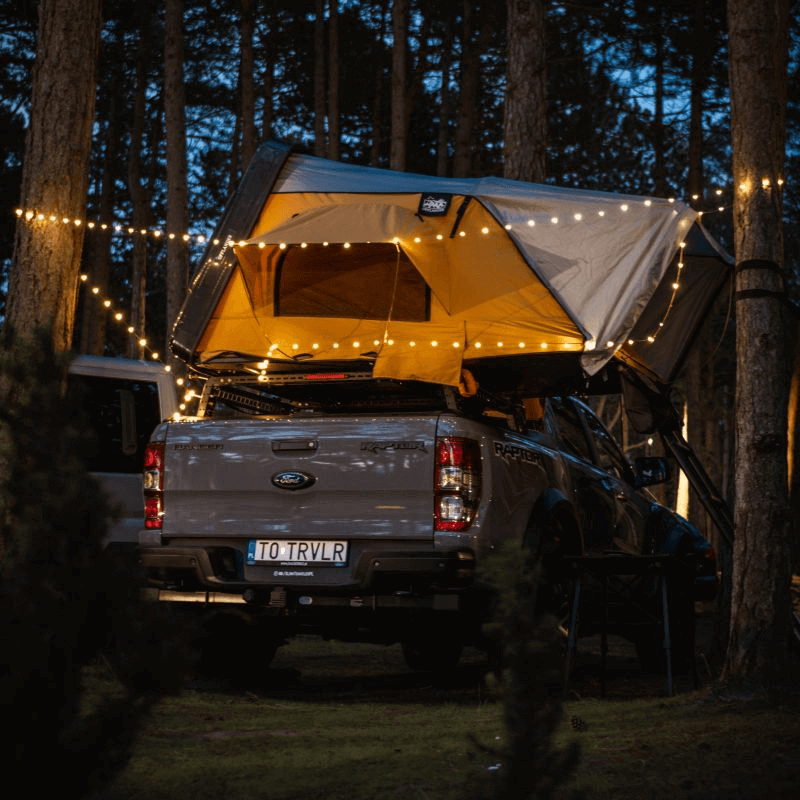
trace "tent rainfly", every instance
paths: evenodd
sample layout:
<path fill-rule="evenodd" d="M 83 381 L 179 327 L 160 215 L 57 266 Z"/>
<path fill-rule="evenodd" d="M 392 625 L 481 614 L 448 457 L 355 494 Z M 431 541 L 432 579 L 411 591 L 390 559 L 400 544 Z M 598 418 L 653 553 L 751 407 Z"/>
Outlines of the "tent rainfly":
<path fill-rule="evenodd" d="M 702 228 L 697 213 L 685 204 L 654 198 L 569 189 L 494 178 L 449 179 L 346 164 L 295 153 L 290 146 L 272 142 L 260 147 L 214 234 L 173 330 L 172 350 L 198 370 L 210 372 L 274 361 L 369 362 L 374 376 L 457 385 L 462 366 L 503 365 L 515 371 L 545 373 L 555 364 L 565 364 L 589 379 L 611 362 L 623 362 L 656 385 L 671 383 L 711 302 L 728 276 L 731 261 Z"/>

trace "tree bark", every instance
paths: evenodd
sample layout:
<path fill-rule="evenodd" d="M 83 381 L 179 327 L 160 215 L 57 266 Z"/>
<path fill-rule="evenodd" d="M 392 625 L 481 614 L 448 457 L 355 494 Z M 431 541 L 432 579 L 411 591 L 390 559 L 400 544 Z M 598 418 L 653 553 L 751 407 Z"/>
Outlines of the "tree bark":
<path fill-rule="evenodd" d="M 101 25 L 101 0 L 40 0 L 37 53 L 32 76 L 32 98 L 20 196 L 21 208 L 35 212 L 31 219 L 21 218 L 17 227 L 12 265 L 10 270 L 6 320 L 20 336 L 30 337 L 37 326 L 51 326 L 53 343 L 56 350 L 63 351 L 71 347 L 83 241 L 89 160 L 96 88 L 96 74 Z"/>
<path fill-rule="evenodd" d="M 654 9 L 655 15 L 654 44 L 655 50 L 653 66 L 654 70 L 654 110 L 652 132 L 654 162 L 653 171 L 654 192 L 658 195 L 663 197 L 669 194 L 666 177 L 665 158 L 665 126 L 664 117 L 666 72 L 664 63 L 666 48 L 665 37 L 663 33 L 664 11 L 660 4 Z"/>
<path fill-rule="evenodd" d="M 314 155 L 324 157 L 327 151 L 325 130 L 326 100 L 326 89 L 325 76 L 326 72 L 325 41 L 325 22 L 324 18 L 325 0 L 315 0 L 314 40 Z"/>
<path fill-rule="evenodd" d="M 167 154 L 167 209 L 166 214 L 167 240 L 166 342 L 164 353 L 169 354 L 168 346 L 172 328 L 183 302 L 188 282 L 188 252 L 183 236 L 188 232 L 187 191 L 187 170 L 185 124 L 185 99 L 183 69 L 183 0 L 166 0 L 164 53 L 165 65 L 165 130 Z M 167 356 L 174 367 L 183 366 L 173 357 Z"/>
<path fill-rule="evenodd" d="M 702 113 L 703 109 L 703 98 L 706 86 L 705 72 L 708 61 L 708 37 L 705 31 L 705 23 L 706 15 L 705 0 L 695 0 L 692 19 L 693 23 L 691 41 L 691 77 L 690 100 L 689 145 L 688 151 L 689 163 L 688 191 L 692 206 L 697 209 L 701 209 L 704 189 Z"/>
<path fill-rule="evenodd" d="M 338 160 L 340 151 L 340 125 L 339 102 L 339 56 L 338 33 L 338 0 L 330 0 L 328 50 L 328 119 L 329 131 L 327 155 L 329 159 Z"/>
<path fill-rule="evenodd" d="M 790 630 L 791 533 L 786 466 L 788 376 L 785 341 L 783 251 L 780 183 L 784 170 L 788 0 L 728 0 L 733 156 L 737 331 L 735 527 L 731 628 L 723 677 L 769 686 L 780 683 L 786 676 Z"/>
<path fill-rule="evenodd" d="M 149 198 L 141 176 L 142 153 L 144 138 L 147 79 L 149 69 L 150 37 L 150 15 L 143 3 L 139 3 L 140 23 L 139 33 L 140 39 L 136 67 L 136 82 L 128 159 L 128 186 L 133 212 L 132 223 L 135 230 L 131 262 L 131 310 L 129 319 L 138 334 L 128 339 L 128 357 L 133 358 L 144 358 L 144 350 L 139 343 L 138 336 L 143 336 L 146 328 L 147 238 L 138 232 L 147 228 L 149 213 Z"/>
<path fill-rule="evenodd" d="M 371 166 L 380 166 L 385 138 L 385 131 L 383 107 L 385 94 L 386 74 L 380 54 L 383 48 L 383 42 L 388 32 L 390 12 L 389 7 L 391 0 L 380 0 L 380 26 L 370 50 L 373 62 L 378 67 L 375 72 L 374 91 L 371 114 L 369 162 Z"/>
<path fill-rule="evenodd" d="M 477 49 L 472 40 L 474 33 L 472 0 L 464 0 L 462 21 L 460 79 L 460 98 L 454 144 L 453 177 L 468 177 L 471 173 L 473 133 L 478 102 L 479 70 L 479 58 Z"/>
<path fill-rule="evenodd" d="M 262 141 L 267 141 L 273 138 L 273 123 L 274 113 L 273 109 L 274 99 L 273 95 L 274 89 L 275 60 L 270 41 L 271 33 L 266 33 L 265 40 L 262 50 L 264 61 L 264 75 L 262 84 L 263 109 L 261 126 L 262 134 Z"/>
<path fill-rule="evenodd" d="M 441 55 L 441 82 L 439 110 L 439 121 L 437 139 L 437 175 L 443 177 L 447 176 L 447 169 L 449 158 L 448 137 L 451 108 L 450 93 L 451 55 L 452 47 L 450 42 L 448 46 L 443 47 Z"/>
<path fill-rule="evenodd" d="M 240 0 L 241 17 L 240 22 L 240 70 L 239 75 L 240 97 L 240 108 L 242 139 L 240 154 L 240 163 L 241 173 L 245 170 L 256 150 L 258 137 L 255 119 L 255 97 L 254 68 L 255 60 L 253 43 L 255 22 L 255 0 Z"/>
<path fill-rule="evenodd" d="M 96 228 L 89 242 L 90 261 L 89 284 L 99 287 L 101 296 L 108 296 L 111 261 L 111 229 L 108 225 L 113 216 L 113 188 L 116 176 L 114 166 L 118 157 L 119 138 L 117 104 L 117 99 L 113 96 L 110 101 L 106 129 L 100 185 L 98 215 L 102 225 L 107 227 Z M 84 289 L 80 352 L 95 355 L 102 355 L 104 351 L 108 320 L 106 309 L 100 306 L 97 297 Z"/>
<path fill-rule="evenodd" d="M 526 181 L 543 182 L 546 174 L 547 116 L 547 82 L 545 24 L 546 14 L 543 0 L 508 0 L 507 43 L 508 56 L 506 93 L 504 115 L 504 177 Z"/>
<path fill-rule="evenodd" d="M 391 124 L 390 169 L 405 170 L 406 164 L 407 137 L 406 78 L 408 11 L 408 0 L 393 0 L 392 9 L 392 34 L 393 38 L 392 55 L 391 99 Z"/>

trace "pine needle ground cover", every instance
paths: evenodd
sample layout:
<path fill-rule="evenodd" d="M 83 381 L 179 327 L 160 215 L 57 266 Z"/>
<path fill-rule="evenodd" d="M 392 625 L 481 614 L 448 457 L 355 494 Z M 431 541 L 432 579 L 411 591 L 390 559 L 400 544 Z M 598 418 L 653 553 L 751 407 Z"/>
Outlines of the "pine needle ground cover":
<path fill-rule="evenodd" d="M 405 669 L 399 648 L 329 643 L 312 640 L 294 642 L 280 652 L 263 686 L 235 688 L 193 681 L 178 696 L 159 700 L 140 730 L 131 763 L 102 796 L 102 800 L 137 798 L 180 800 L 259 798 L 266 800 L 449 800 L 493 797 L 502 759 L 493 751 L 502 749 L 504 738 L 501 690 L 486 688 L 477 655 L 458 670 L 450 682 L 428 680 Z M 581 744 L 580 762 L 570 783 L 557 791 L 555 797 L 616 798 L 796 798 L 800 784 L 800 720 L 797 697 L 787 697 L 784 707 L 729 695 L 716 695 L 707 689 L 670 698 L 651 697 L 631 700 L 585 699 L 566 703 L 555 745 Z M 89 674 L 90 689 L 111 680 L 101 669 Z"/>

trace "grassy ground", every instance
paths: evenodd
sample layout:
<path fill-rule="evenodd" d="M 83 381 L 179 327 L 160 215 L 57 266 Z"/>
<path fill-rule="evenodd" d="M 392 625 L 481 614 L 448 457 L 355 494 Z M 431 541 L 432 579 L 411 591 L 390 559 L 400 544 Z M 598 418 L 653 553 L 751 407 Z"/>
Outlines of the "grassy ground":
<path fill-rule="evenodd" d="M 232 689 L 217 682 L 193 680 L 178 696 L 161 701 L 147 719 L 128 767 L 103 794 L 101 799 L 202 800 L 223 798 L 278 800 L 445 800 L 489 798 L 503 759 L 490 749 L 502 749 L 504 733 L 499 691 L 487 687 L 484 659 L 472 652 L 449 680 L 436 680 L 407 671 L 398 648 L 299 640 L 282 649 L 259 686 Z M 557 740 L 560 745 L 576 740 L 581 744 L 581 762 L 561 797 L 576 789 L 586 798 L 794 798 L 800 795 L 800 716 L 796 699 L 788 696 L 783 707 L 703 690 L 659 697 L 661 681 L 643 681 L 621 659 L 609 671 L 608 699 L 599 699 L 591 664 L 576 676 Z M 111 677 L 99 667 L 88 679 L 92 692 L 109 690 Z M 573 730 L 574 715 L 585 721 L 585 730 Z"/>

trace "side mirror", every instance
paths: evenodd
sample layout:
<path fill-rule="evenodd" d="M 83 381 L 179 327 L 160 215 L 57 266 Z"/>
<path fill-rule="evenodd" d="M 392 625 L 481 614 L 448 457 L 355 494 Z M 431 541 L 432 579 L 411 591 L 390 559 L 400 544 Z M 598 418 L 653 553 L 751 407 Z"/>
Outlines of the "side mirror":
<path fill-rule="evenodd" d="M 645 457 L 637 457 L 634 462 L 633 466 L 635 477 L 635 484 L 637 488 L 663 483 L 668 481 L 672 476 L 672 466 L 670 461 L 666 458 L 654 456 L 649 456 Z"/>

